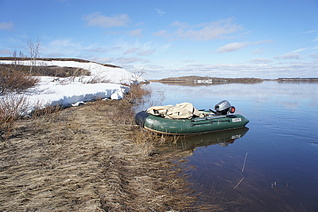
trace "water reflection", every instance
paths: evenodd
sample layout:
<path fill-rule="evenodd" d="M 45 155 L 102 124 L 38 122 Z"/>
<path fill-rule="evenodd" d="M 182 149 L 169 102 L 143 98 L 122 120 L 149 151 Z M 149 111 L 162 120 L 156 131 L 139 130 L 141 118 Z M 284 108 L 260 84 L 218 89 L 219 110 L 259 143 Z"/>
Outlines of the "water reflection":
<path fill-rule="evenodd" d="M 196 108 L 203 109 L 207 109 L 212 108 L 215 104 L 221 100 L 226 99 L 238 109 L 245 112 L 244 108 L 262 103 L 265 105 L 259 105 L 267 108 L 267 104 L 271 104 L 272 106 L 283 107 L 289 110 L 289 107 L 293 107 L 293 109 L 301 110 L 306 106 L 313 106 L 318 107 L 318 83 L 308 83 L 304 84 L 298 83 L 281 83 L 271 81 L 267 81 L 257 84 L 227 84 L 219 85 L 199 86 L 193 87 L 189 86 L 169 85 L 158 83 L 151 83 L 147 86 L 151 88 L 152 94 L 152 98 L 146 97 L 152 103 L 165 105 L 170 104 L 177 104 L 183 102 L 191 102 Z M 145 105 L 146 109 L 149 105 Z"/>
<path fill-rule="evenodd" d="M 258 84 L 230 84 L 192 87 L 188 86 L 165 85 L 158 83 L 150 84 L 153 94 L 164 93 L 161 104 L 175 104 L 183 102 L 191 102 L 196 108 L 203 109 L 211 108 L 219 101 L 225 99 L 235 106 L 238 112 L 250 120 L 248 132 L 242 133 L 239 141 L 232 143 L 231 136 L 226 135 L 227 131 L 194 137 L 188 140 L 182 140 L 170 146 L 170 151 L 181 151 L 186 157 L 185 171 L 189 176 L 189 181 L 193 183 L 195 190 L 202 195 L 200 199 L 202 204 L 217 204 L 227 211 L 318 211 L 317 193 L 318 185 L 318 151 L 317 147 L 318 130 L 317 126 L 318 118 L 318 83 L 280 83 L 268 81 Z M 154 95 L 151 101 L 155 101 L 159 97 Z M 190 170 L 186 167 L 195 167 Z M 224 144 L 229 146 L 224 148 Z"/>
<path fill-rule="evenodd" d="M 190 136 L 183 140 L 177 143 L 177 147 L 184 149 L 193 149 L 193 150 L 197 147 L 213 145 L 218 144 L 221 146 L 226 146 L 230 144 L 234 143 L 235 140 L 241 138 L 246 134 L 249 129 L 250 128 L 244 127 L 242 128 L 241 128 L 230 130 L 221 131 L 212 133 L 199 135 L 195 136 Z"/>
<path fill-rule="evenodd" d="M 176 150 L 187 151 L 193 151 L 198 147 L 206 147 L 212 145 L 228 146 L 230 144 L 234 143 L 235 140 L 241 138 L 246 134 L 249 129 L 250 128 L 245 127 L 231 130 L 220 131 L 216 132 L 190 136 L 185 137 L 181 137 L 172 145 L 174 146 L 169 146 L 169 150 L 172 151 Z"/>

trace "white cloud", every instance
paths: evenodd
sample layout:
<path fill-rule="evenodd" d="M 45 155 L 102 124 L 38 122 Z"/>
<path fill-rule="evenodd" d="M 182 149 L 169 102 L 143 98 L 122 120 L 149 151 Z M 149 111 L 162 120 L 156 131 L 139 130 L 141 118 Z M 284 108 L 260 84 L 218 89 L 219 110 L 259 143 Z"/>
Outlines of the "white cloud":
<path fill-rule="evenodd" d="M 97 58 L 96 59 L 95 58 L 96 62 L 103 63 L 112 63 L 113 62 L 113 58 L 105 57 L 101 58 Z"/>
<path fill-rule="evenodd" d="M 271 62 L 272 61 L 266 58 L 256 58 L 251 60 L 252 63 L 261 64 L 267 64 Z"/>
<path fill-rule="evenodd" d="M 76 52 L 83 49 L 83 48 L 80 43 L 73 42 L 71 39 L 57 39 L 52 41 L 47 44 L 47 50 L 51 52 L 53 51 L 62 53 L 63 52 Z"/>
<path fill-rule="evenodd" d="M 11 30 L 13 27 L 14 26 L 12 22 L 0 22 L 0 30 Z"/>
<path fill-rule="evenodd" d="M 311 55 L 310 56 L 314 59 L 318 59 L 318 54 L 313 54 Z"/>
<path fill-rule="evenodd" d="M 12 54 L 11 50 L 7 49 L 0 49 L 0 55 L 8 56 Z"/>
<path fill-rule="evenodd" d="M 147 56 L 152 54 L 157 51 L 153 49 L 148 49 L 150 50 L 141 51 L 137 54 L 140 56 Z"/>
<path fill-rule="evenodd" d="M 68 57 L 78 57 L 86 51 L 87 52 L 89 52 L 89 50 L 79 42 L 75 42 L 71 39 L 67 38 L 65 39 L 59 39 L 53 40 L 50 42 L 46 44 L 43 44 L 43 52 L 45 52 L 45 54 L 49 56 Z"/>
<path fill-rule="evenodd" d="M 284 56 L 279 56 L 278 59 L 291 60 L 299 60 L 301 58 L 300 54 L 294 52 L 290 52 L 283 55 Z"/>
<path fill-rule="evenodd" d="M 153 41 L 143 42 L 141 42 L 138 40 L 133 41 L 135 42 L 131 42 L 126 39 L 120 39 L 113 45 L 118 46 L 120 46 L 121 47 L 120 52 L 119 54 L 124 55 L 144 56 L 148 56 L 156 52 L 160 52 L 165 51 L 168 47 L 169 49 L 170 44 L 161 44 L 157 42 Z"/>
<path fill-rule="evenodd" d="M 247 46 L 255 45 L 263 43 L 270 43 L 273 41 L 269 40 L 262 40 L 264 41 L 248 42 L 236 42 L 230 43 L 218 48 L 216 51 L 220 53 L 230 52 L 232 51 L 236 51 L 243 48 Z"/>
<path fill-rule="evenodd" d="M 302 48 L 300 49 L 299 49 L 292 51 L 293 53 L 300 52 L 307 50 L 307 48 Z"/>
<path fill-rule="evenodd" d="M 147 72 L 151 72 L 151 79 L 158 79 L 162 78 L 163 73 L 160 71 L 165 70 L 164 77 L 177 76 L 185 76 L 194 75 L 203 76 L 224 77 L 228 77 L 232 78 L 239 77 L 256 77 L 266 79 L 274 79 L 284 77 L 318 77 L 317 73 L 316 73 L 311 70 L 317 70 L 318 68 L 317 64 L 314 60 L 310 62 L 303 62 L 287 63 L 283 63 L 279 65 L 274 63 L 266 63 L 228 64 L 185 64 L 184 67 L 155 67 L 151 68 L 148 65 Z"/>
<path fill-rule="evenodd" d="M 309 30 L 311 31 L 302 32 L 305 34 L 309 34 L 318 32 L 318 30 Z"/>
<path fill-rule="evenodd" d="M 129 32 L 129 34 L 130 36 L 139 37 L 142 35 L 142 29 L 136 29 Z"/>
<path fill-rule="evenodd" d="M 56 39 L 58 40 L 54 40 L 49 43 L 49 44 L 53 46 L 68 47 L 72 47 L 77 46 L 79 45 L 74 43 L 74 41 L 73 43 L 71 39 Z"/>
<path fill-rule="evenodd" d="M 46 55 L 50 55 L 52 57 L 55 55 L 59 57 L 88 57 L 87 59 L 98 56 L 99 57 L 104 54 L 110 52 L 114 53 L 120 51 L 117 49 L 113 48 L 109 46 L 103 46 L 95 44 L 87 45 L 82 44 L 84 43 L 77 42 L 69 38 L 65 38 L 67 39 L 63 39 L 51 40 L 53 41 L 46 43 L 48 44 L 43 44 L 43 46 L 45 50 Z"/>
<path fill-rule="evenodd" d="M 299 60 L 301 59 L 301 55 L 300 52 L 303 52 L 309 49 L 307 48 L 299 48 L 301 49 L 297 49 L 293 51 L 287 53 L 281 56 L 277 56 L 276 59 L 292 60 Z"/>
<path fill-rule="evenodd" d="M 262 54 L 263 53 L 263 49 L 258 48 L 256 49 L 251 53 L 256 54 Z"/>
<path fill-rule="evenodd" d="M 128 64 L 140 62 L 144 63 L 148 63 L 150 61 L 137 57 L 120 57 L 115 59 L 117 64 Z"/>
<path fill-rule="evenodd" d="M 155 12 L 160 15 L 165 15 L 166 13 L 162 10 L 157 8 L 156 10 L 155 8 Z"/>
<path fill-rule="evenodd" d="M 186 28 L 190 27 L 190 25 L 186 23 L 178 21 L 176 21 L 172 23 L 171 26 L 181 28 Z"/>
<path fill-rule="evenodd" d="M 141 49 L 133 47 L 128 49 L 123 53 L 126 54 L 130 54 L 135 53 Z"/>
<path fill-rule="evenodd" d="M 172 26 L 178 27 L 176 31 L 172 36 L 184 39 L 196 40 L 200 41 L 204 41 L 222 38 L 226 35 L 228 35 L 238 31 L 242 29 L 243 28 L 239 25 L 232 23 L 232 19 L 230 18 L 213 22 L 205 23 L 200 24 L 191 26 L 186 23 L 184 23 L 177 21 L 173 23 L 172 22 Z"/>
<path fill-rule="evenodd" d="M 161 30 L 159 31 L 156 32 L 152 34 L 154 35 L 157 36 L 164 36 L 168 34 L 169 33 L 165 30 Z"/>
<path fill-rule="evenodd" d="M 130 22 L 130 19 L 128 15 L 124 14 L 119 14 L 115 16 L 105 16 L 103 15 L 99 12 L 95 13 L 93 13 L 86 16 L 84 18 L 87 22 L 86 24 L 89 26 L 96 26 L 104 28 L 120 27 L 125 26 Z"/>
<path fill-rule="evenodd" d="M 85 58 L 91 60 L 108 63 L 112 63 L 120 66 L 123 64 L 131 64 L 135 62 L 147 63 L 150 62 L 138 56 L 150 55 L 156 50 L 151 48 L 150 44 L 134 44 L 130 45 L 122 43 L 121 47 L 112 46 L 108 46 L 90 45 L 86 46 L 82 43 L 76 42 L 71 39 L 58 39 L 50 42 L 45 46 L 46 52 L 45 50 L 46 55 L 55 55 L 59 57 L 74 57 Z M 122 55 L 134 55 L 131 57 L 122 57 Z"/>
<path fill-rule="evenodd" d="M 137 48 L 133 47 L 128 49 L 123 53 L 126 54 L 136 54 L 140 56 L 146 56 L 150 55 L 156 51 L 155 49 L 150 49 L 144 50 L 140 48 Z"/>
<path fill-rule="evenodd" d="M 240 49 L 248 45 L 248 43 L 246 42 L 241 43 L 237 42 L 233 42 L 235 43 L 230 43 L 218 48 L 217 51 L 217 52 L 221 53 L 235 51 Z"/>
<path fill-rule="evenodd" d="M 98 56 L 99 53 L 103 53 L 111 51 L 110 49 L 102 46 L 91 45 L 91 46 L 84 47 L 83 50 L 87 52 L 90 52 L 97 53 Z"/>

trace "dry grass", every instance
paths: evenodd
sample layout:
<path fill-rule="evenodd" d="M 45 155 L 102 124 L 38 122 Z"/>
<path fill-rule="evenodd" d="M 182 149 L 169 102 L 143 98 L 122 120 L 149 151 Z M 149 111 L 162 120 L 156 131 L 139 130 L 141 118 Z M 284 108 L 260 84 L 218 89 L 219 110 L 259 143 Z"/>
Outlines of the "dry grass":
<path fill-rule="evenodd" d="M 28 106 L 28 104 L 27 99 L 23 96 L 7 95 L 1 98 L 0 99 L 0 142 L 4 140 L 5 141 L 7 141 L 14 126 L 15 120 L 25 111 Z"/>
<path fill-rule="evenodd" d="M 128 94 L 126 95 L 126 99 L 130 102 L 134 104 L 138 104 L 142 103 L 143 99 L 142 97 L 150 94 L 151 92 L 151 91 L 146 89 L 141 85 L 136 85 L 132 84 L 134 85 L 130 85 L 130 90 Z"/>
<path fill-rule="evenodd" d="M 32 71 L 30 74 L 30 70 L 31 66 L 26 65 L 12 64 L 0 64 L 0 69 L 5 69 L 13 71 L 18 71 L 23 74 L 26 75 L 32 74 L 34 76 L 43 76 L 64 77 L 69 77 L 74 76 L 72 77 L 86 76 L 90 75 L 90 71 L 81 68 L 69 67 L 49 66 L 41 64 L 32 67 Z"/>
<path fill-rule="evenodd" d="M 15 127 L 9 137 L 6 145 L 2 145 L 0 149 L 0 211 L 142 211 L 192 211 L 193 198 L 188 196 L 190 192 L 187 188 L 187 182 L 180 176 L 180 171 L 175 164 L 171 163 L 168 156 L 148 153 L 154 152 L 153 139 L 149 134 L 148 142 L 137 142 L 134 138 L 139 129 L 134 126 L 131 109 L 131 104 L 128 100 L 110 101 L 99 101 L 76 108 L 70 108 L 52 113 L 48 113 L 44 116 L 38 115 L 33 118 L 15 121 Z"/>
<path fill-rule="evenodd" d="M 0 66 L 0 95 L 3 95 L 12 92 L 18 92 L 18 93 L 26 90 L 29 88 L 33 87 L 38 81 L 38 79 L 31 76 L 27 75 L 20 71 L 2 66 Z"/>

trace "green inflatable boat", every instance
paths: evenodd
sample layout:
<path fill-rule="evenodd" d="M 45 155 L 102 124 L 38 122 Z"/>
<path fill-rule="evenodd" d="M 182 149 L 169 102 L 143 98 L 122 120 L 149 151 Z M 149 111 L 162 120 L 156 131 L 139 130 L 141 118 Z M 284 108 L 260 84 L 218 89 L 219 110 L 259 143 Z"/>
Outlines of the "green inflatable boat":
<path fill-rule="evenodd" d="M 231 114 L 235 112 L 235 107 L 231 106 L 228 101 L 224 100 L 219 103 L 215 105 L 215 111 L 211 110 L 207 111 L 200 111 L 200 116 L 193 116 L 189 118 L 166 118 L 161 115 L 153 115 L 146 111 L 142 111 L 136 114 L 135 118 L 135 122 L 142 127 L 147 130 L 162 134 L 177 135 L 184 135 L 199 134 L 232 129 L 245 127 L 244 126 L 250 121 L 242 115 L 238 114 Z"/>

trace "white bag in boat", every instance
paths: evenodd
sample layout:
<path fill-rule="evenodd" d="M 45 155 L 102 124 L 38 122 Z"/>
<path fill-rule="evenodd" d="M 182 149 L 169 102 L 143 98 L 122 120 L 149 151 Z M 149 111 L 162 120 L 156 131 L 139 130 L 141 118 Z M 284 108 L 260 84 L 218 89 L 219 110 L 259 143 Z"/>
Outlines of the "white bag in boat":
<path fill-rule="evenodd" d="M 162 116 L 165 118 L 178 119 L 187 118 L 191 118 L 194 116 L 203 116 L 202 112 L 201 114 L 196 108 L 195 109 L 191 103 L 185 102 L 186 103 L 181 103 L 174 106 L 172 105 L 160 106 L 156 106 L 150 107 L 147 111 L 147 113 L 149 113 L 153 115 Z"/>
<path fill-rule="evenodd" d="M 156 116 L 164 116 L 169 108 L 174 106 L 172 105 L 168 105 L 164 106 L 153 106 L 147 109 L 146 112 Z"/>

